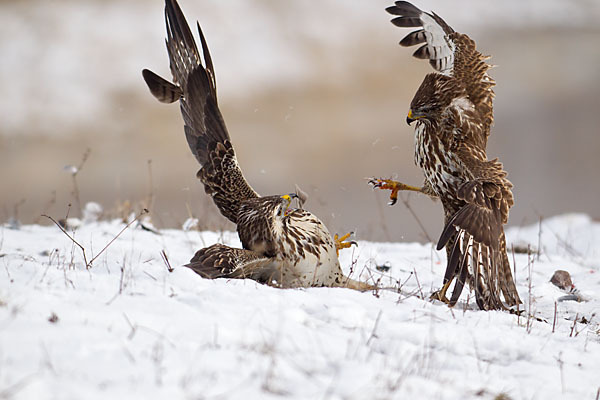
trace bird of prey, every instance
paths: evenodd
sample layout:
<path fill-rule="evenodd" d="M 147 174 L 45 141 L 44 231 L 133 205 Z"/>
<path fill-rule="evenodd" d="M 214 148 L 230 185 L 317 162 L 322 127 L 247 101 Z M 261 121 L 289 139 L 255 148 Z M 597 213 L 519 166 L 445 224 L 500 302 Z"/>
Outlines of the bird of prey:
<path fill-rule="evenodd" d="M 184 131 L 189 147 L 202 168 L 196 174 L 222 214 L 236 225 L 243 249 L 232 248 L 221 244 L 216 244 L 198 251 L 187 266 L 205 278 L 247 278 L 280 287 L 298 287 L 315 286 L 348 287 L 359 290 L 373 289 L 371 285 L 353 280 L 343 275 L 338 259 L 337 252 L 340 248 L 349 247 L 352 242 L 344 242 L 348 235 L 333 239 L 325 226 L 316 216 L 305 210 L 291 207 L 292 200 L 297 194 L 261 196 L 255 192 L 245 179 L 237 161 L 235 151 L 217 103 L 215 71 L 205 38 L 199 24 L 197 24 L 201 46 L 200 52 L 182 11 L 175 0 L 166 0 L 165 10 L 167 37 L 166 42 L 174 84 L 147 70 L 143 70 L 143 77 L 153 95 L 161 102 L 168 103 L 179 101 L 184 123 Z"/>
<path fill-rule="evenodd" d="M 401 39 L 401 46 L 421 45 L 413 54 L 416 58 L 427 59 L 435 71 L 426 75 L 412 100 L 406 121 L 409 125 L 415 121 L 415 163 L 424 171 L 425 179 L 421 188 L 386 179 L 371 179 L 370 183 L 376 188 L 391 190 L 390 204 L 395 204 L 399 190 L 417 191 L 440 199 L 445 213 L 445 225 L 437 245 L 438 250 L 446 247 L 448 259 L 442 289 L 431 296 L 452 305 L 456 304 L 466 282 L 474 289 L 477 306 L 484 310 L 501 309 L 519 304 L 520 300 L 512 276 L 506 250 L 506 242 L 503 226 L 508 221 L 509 209 L 514 203 L 511 184 L 498 159 L 488 160 L 486 153 L 487 141 L 493 121 L 493 88 L 495 81 L 486 73 L 491 66 L 486 63 L 487 58 L 477 51 L 475 42 L 466 35 L 454 31 L 444 20 L 434 13 L 428 13 L 405 1 L 398 1 L 386 10 L 396 17 L 390 22 L 399 27 L 420 28 Z M 455 284 L 449 301 L 445 295 L 454 279 Z"/>

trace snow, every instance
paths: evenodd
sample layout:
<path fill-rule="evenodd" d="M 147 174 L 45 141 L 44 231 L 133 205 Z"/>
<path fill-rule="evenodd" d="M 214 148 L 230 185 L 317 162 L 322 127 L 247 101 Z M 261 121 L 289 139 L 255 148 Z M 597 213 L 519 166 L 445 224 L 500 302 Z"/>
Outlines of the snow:
<path fill-rule="evenodd" d="M 517 286 L 527 309 L 537 318 L 500 312 L 479 312 L 466 292 L 455 308 L 421 299 L 440 287 L 446 255 L 422 244 L 359 242 L 359 247 L 341 253 L 341 264 L 354 277 L 380 279 L 380 286 L 397 287 L 400 281 L 402 291 L 382 290 L 377 295 L 344 289 L 319 288 L 283 290 L 265 286 L 249 280 L 204 280 L 183 266 L 198 248 L 217 242 L 240 246 L 235 233 L 164 229 L 157 234 L 132 225 L 86 268 L 80 250 L 55 226 L 27 225 L 17 230 L 0 227 L 0 398 L 23 399 L 187 398 L 318 399 L 494 399 L 502 393 L 512 399 L 594 399 L 600 386 L 600 333 L 597 289 L 600 282 L 600 224 L 583 215 L 564 215 L 542 221 L 541 225 L 509 229 L 507 239 L 520 247 L 530 245 L 534 254 L 515 254 Z M 73 235 L 85 249 L 88 262 L 126 226 L 120 221 L 82 222 Z M 555 301 L 565 294 L 548 282 L 555 269 L 568 270 L 587 302 Z M 170 273 L 160 253 L 164 250 L 173 269 Z M 379 273 L 376 265 L 391 265 L 389 272 Z M 538 261 L 536 248 L 542 248 Z"/>

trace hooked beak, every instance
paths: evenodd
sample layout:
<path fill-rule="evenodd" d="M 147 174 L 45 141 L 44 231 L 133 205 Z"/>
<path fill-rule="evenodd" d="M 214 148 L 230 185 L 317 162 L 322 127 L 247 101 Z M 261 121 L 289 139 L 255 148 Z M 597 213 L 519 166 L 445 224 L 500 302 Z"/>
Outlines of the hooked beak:
<path fill-rule="evenodd" d="M 406 121 L 409 126 L 412 125 L 410 124 L 416 120 L 416 119 L 413 114 L 412 109 L 410 109 L 407 116 Z"/>
<path fill-rule="evenodd" d="M 281 198 L 287 200 L 289 202 L 291 202 L 293 198 L 298 198 L 298 195 L 295 193 L 288 193 L 290 194 L 282 195 Z"/>
<path fill-rule="evenodd" d="M 295 193 L 288 193 L 290 194 L 282 195 L 281 198 L 287 202 L 286 206 L 281 208 L 281 214 L 280 216 L 282 217 L 286 215 L 293 198 L 298 198 L 298 195 Z"/>

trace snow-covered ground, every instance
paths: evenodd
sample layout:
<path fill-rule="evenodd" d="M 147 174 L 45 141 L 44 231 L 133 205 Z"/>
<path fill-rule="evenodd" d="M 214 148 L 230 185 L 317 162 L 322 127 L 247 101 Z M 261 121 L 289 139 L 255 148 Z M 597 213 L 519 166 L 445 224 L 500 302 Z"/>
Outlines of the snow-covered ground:
<path fill-rule="evenodd" d="M 565 215 L 543 221 L 540 225 L 508 231 L 509 242 L 534 248 L 533 255 L 515 254 L 517 284 L 525 306 L 537 319 L 500 312 L 480 312 L 466 294 L 454 309 L 424 300 L 441 282 L 445 259 L 443 252 L 435 252 L 429 244 L 359 242 L 358 248 L 344 251 L 340 258 L 345 269 L 355 277 L 380 279 L 380 286 L 401 287 L 400 293 L 383 290 L 376 295 L 343 289 L 316 288 L 284 291 L 247 280 L 205 280 L 182 266 L 198 248 L 219 241 L 239 246 L 236 234 L 172 230 L 155 233 L 131 226 L 86 269 L 81 251 L 55 226 L 24 226 L 19 229 L 0 228 L 0 399 L 183 399 L 258 399 L 281 398 L 308 399 L 546 399 L 550 398 L 595 399 L 600 386 L 600 336 L 598 323 L 600 272 L 600 224 L 583 215 Z M 122 221 L 85 223 L 75 231 L 75 239 L 85 247 L 88 261 L 124 228 Z M 548 282 L 555 269 L 568 270 L 586 302 L 556 301 L 565 295 Z M 160 254 L 163 249 L 175 271 L 169 272 Z M 384 265 L 391 267 L 383 276 L 375 267 Z M 534 250 L 542 247 L 539 259 Z"/>

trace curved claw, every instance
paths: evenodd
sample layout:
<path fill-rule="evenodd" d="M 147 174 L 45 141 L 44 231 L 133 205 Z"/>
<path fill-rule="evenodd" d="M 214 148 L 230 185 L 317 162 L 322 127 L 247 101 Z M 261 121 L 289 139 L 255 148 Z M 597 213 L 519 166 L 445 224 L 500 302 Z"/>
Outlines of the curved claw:
<path fill-rule="evenodd" d="M 451 307 L 455 305 L 446 297 L 446 293 L 449 288 L 452 281 L 450 278 L 443 286 L 440 290 L 436 291 L 431 294 L 430 299 L 432 301 L 437 300 L 442 302 L 446 304 Z"/>
<path fill-rule="evenodd" d="M 352 241 L 346 242 L 345 240 L 349 238 L 350 236 L 354 234 L 354 232 L 350 232 L 340 237 L 336 234 L 334 235 L 334 239 L 336 251 L 336 253 L 339 257 L 339 250 L 346 248 L 350 248 L 353 245 L 358 246 L 358 244 L 356 241 Z"/>
<path fill-rule="evenodd" d="M 372 186 L 373 189 L 380 188 L 381 188 L 384 183 L 382 179 L 376 178 L 366 178 L 369 179 L 367 183 Z"/>
<path fill-rule="evenodd" d="M 423 187 L 417 187 L 404 184 L 400 182 L 389 179 L 373 178 L 369 178 L 368 184 L 372 185 L 373 189 L 391 190 L 390 199 L 388 205 L 392 206 L 396 204 L 398 199 L 398 192 L 401 190 L 405 190 L 418 192 L 425 193 Z"/>
<path fill-rule="evenodd" d="M 404 185 L 399 182 L 389 179 L 373 178 L 369 178 L 368 184 L 372 185 L 373 189 L 391 190 L 390 199 L 388 205 L 392 206 L 392 205 L 396 204 L 398 198 L 398 194 L 399 190 L 403 189 L 406 185 Z"/>
<path fill-rule="evenodd" d="M 445 295 L 446 294 L 442 294 L 440 289 L 440 291 L 436 291 L 431 294 L 429 298 L 432 301 L 436 300 L 444 303 L 450 305 L 450 299 L 449 301 Z"/>

